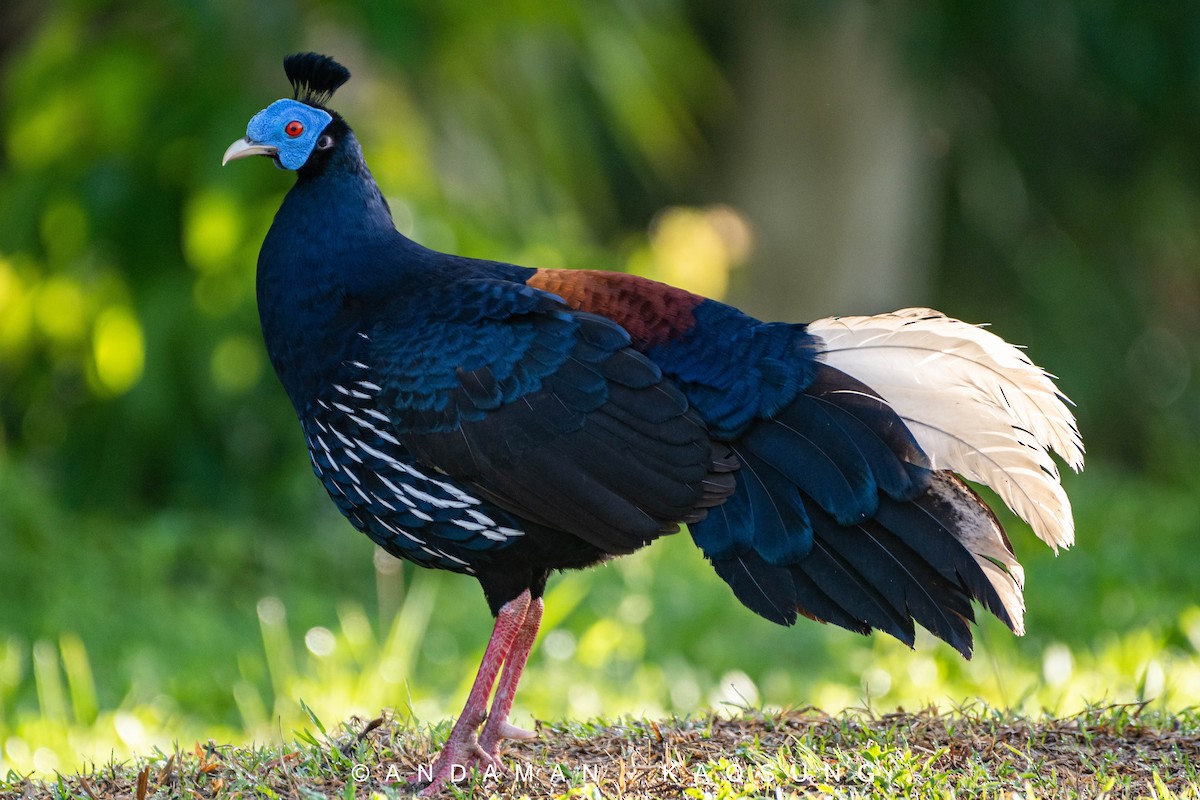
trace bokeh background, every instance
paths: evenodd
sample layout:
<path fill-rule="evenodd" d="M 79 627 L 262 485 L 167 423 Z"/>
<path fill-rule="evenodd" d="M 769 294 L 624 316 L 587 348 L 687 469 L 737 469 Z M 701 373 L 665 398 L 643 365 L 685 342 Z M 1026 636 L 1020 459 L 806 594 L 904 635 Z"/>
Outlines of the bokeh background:
<path fill-rule="evenodd" d="M 255 253 L 291 178 L 260 160 L 221 169 L 219 156 L 257 110 L 288 93 L 281 56 L 309 48 L 336 56 L 355 73 L 334 104 L 355 128 L 402 231 L 434 248 L 534 265 L 624 269 L 684 285 L 778 320 L 932 305 L 1026 345 L 1076 403 L 1090 458 L 1085 474 L 1064 476 L 1076 508 L 1080 545 L 1056 558 L 1019 523 L 1005 517 L 1028 570 L 1028 635 L 1019 641 L 988 619 L 970 664 L 926 636 L 916 650 L 810 623 L 782 630 L 743 610 L 683 536 L 598 570 L 552 581 L 545 631 L 517 703 L 518 719 L 689 713 L 712 707 L 994 704 L 1028 713 L 1073 713 L 1088 704 L 1147 701 L 1166 710 L 1200 704 L 1200 395 L 1195 377 L 1200 321 L 1200 5 L 1119 0 L 722 3 L 688 0 L 473 3 L 178 0 L 7 0 L 0 11 L 0 770 L 51 772 L 175 742 L 274 740 L 312 722 L 300 701 L 327 725 L 387 707 L 426 723 L 456 712 L 491 625 L 476 583 L 383 559 L 338 517 L 312 477 L 292 412 L 263 355 L 254 302 Z"/>

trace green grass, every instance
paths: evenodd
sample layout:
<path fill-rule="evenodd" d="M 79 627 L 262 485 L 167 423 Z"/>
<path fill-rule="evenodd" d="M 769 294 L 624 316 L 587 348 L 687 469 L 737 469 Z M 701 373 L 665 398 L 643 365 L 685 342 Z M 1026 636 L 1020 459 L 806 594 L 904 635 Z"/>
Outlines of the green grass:
<path fill-rule="evenodd" d="M 878 715 L 858 710 L 832 715 L 811 709 L 773 713 L 751 712 L 659 721 L 644 719 L 539 724 L 539 739 L 509 746 L 504 757 L 505 771 L 464 773 L 459 784 L 442 791 L 448 797 L 756 798 L 761 797 L 910 798 L 990 797 L 1009 798 L 1200 797 L 1200 719 L 1193 712 L 1163 716 L 1128 704 L 1093 708 L 1069 718 L 1033 719 L 978 705 L 944 714 L 929 710 Z M 89 800 L 123 797 L 407 797 L 406 779 L 430 763 L 448 732 L 448 725 L 424 728 L 390 719 L 351 721 L 330 732 L 313 716 L 314 732 L 302 731 L 288 741 L 250 747 L 207 743 L 157 752 L 49 780 L 30 780 L 11 774 L 0 782 L 0 796 Z"/>

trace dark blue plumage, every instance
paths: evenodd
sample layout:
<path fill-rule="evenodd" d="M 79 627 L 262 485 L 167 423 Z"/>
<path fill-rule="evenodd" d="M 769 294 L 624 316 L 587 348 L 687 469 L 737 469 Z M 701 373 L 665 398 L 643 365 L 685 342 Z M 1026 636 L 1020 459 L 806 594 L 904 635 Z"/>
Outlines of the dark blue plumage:
<path fill-rule="evenodd" d="M 270 358 L 300 417 L 318 475 L 345 515 L 388 551 L 417 563 L 479 575 L 494 611 L 512 598 L 510 556 L 497 560 L 495 553 L 518 544 L 519 552 L 543 555 L 526 559 L 538 583 L 551 568 L 581 565 L 633 549 L 697 516 L 696 504 L 732 491 L 732 478 L 711 472 L 713 444 L 681 394 L 650 359 L 631 348 L 628 332 L 607 318 L 571 309 L 557 297 L 525 284 L 533 269 L 454 257 L 425 249 L 397 233 L 350 130 L 336 117 L 325 132 L 337 142 L 328 152 L 315 151 L 278 213 L 260 253 L 258 276 L 260 316 Z M 537 526 L 575 535 L 572 541 L 557 542 Z"/>
<path fill-rule="evenodd" d="M 683 524 L 741 603 L 770 620 L 789 625 L 801 614 L 863 633 L 879 628 L 912 645 L 916 621 L 969 656 L 973 598 L 1017 630 L 1020 626 L 1020 569 L 989 509 L 947 470 L 986 450 L 948 418 L 975 403 L 983 420 L 1011 403 L 987 400 L 985 375 L 1044 388 L 1012 365 L 997 369 L 985 360 L 1011 357 L 958 322 L 904 315 L 876 318 L 882 330 L 856 339 L 851 322 L 825 321 L 820 336 L 804 325 L 760 322 L 727 305 L 633 276 L 588 271 L 542 270 L 434 253 L 399 234 L 348 125 L 323 105 L 349 73 L 326 57 L 306 54 L 287 59 L 297 99 L 278 101 L 253 118 L 247 137 L 231 145 L 225 159 L 264 154 L 299 173 L 261 248 L 257 297 L 269 357 L 299 417 L 317 475 L 346 518 L 388 552 L 426 566 L 473 574 L 481 585 L 498 623 L 467 706 L 432 777 L 434 790 L 454 763 L 494 760 L 500 739 L 521 735 L 504 721 L 540 618 L 542 593 L 551 571 L 585 566 L 637 549 Z M 896 354 L 984 347 L 980 372 L 931 371 L 932 386 L 968 387 L 969 399 L 932 402 L 947 421 L 916 419 L 913 403 L 897 406 L 829 361 L 844 362 L 827 339 L 850 334 L 850 347 L 895 349 Z M 1046 425 L 1074 429 L 1068 413 L 1045 405 Z M 475 739 L 496 675 L 501 681 L 488 723 Z M 917 424 L 941 462 L 936 468 L 913 432 Z M 1025 410 L 999 444 L 1028 431 Z M 897 379 L 897 399 L 920 391 Z M 1046 432 L 1034 444 L 1063 449 Z"/>

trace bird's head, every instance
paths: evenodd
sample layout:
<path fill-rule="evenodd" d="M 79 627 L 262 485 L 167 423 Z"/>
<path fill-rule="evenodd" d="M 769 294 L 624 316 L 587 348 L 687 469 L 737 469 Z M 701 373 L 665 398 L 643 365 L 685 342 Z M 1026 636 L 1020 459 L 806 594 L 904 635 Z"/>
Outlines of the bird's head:
<path fill-rule="evenodd" d="M 222 163 L 254 155 L 271 156 L 282 169 L 298 170 L 311 160 L 315 154 L 331 150 L 336 142 L 330 126 L 337 116 L 324 107 L 335 91 L 350 78 L 350 72 L 331 58 L 313 53 L 292 54 L 283 60 L 285 71 L 294 89 L 294 98 L 278 100 L 255 115 L 248 124 L 246 136 L 232 143 L 224 154 Z"/>

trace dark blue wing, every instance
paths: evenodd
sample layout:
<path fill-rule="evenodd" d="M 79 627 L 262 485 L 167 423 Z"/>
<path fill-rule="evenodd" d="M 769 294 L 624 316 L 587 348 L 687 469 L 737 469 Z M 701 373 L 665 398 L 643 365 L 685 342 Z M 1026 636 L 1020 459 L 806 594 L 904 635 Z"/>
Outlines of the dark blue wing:
<path fill-rule="evenodd" d="M 567 531 L 611 553 L 629 552 L 684 522 L 696 521 L 732 490 L 732 480 L 714 470 L 714 447 L 701 420 L 690 411 L 687 400 L 652 361 L 631 349 L 625 329 L 602 317 L 571 310 L 557 298 L 533 288 L 505 281 L 461 282 L 414 301 L 406 314 L 377 324 L 369 334 L 371 360 L 380 379 L 380 399 L 401 442 L 422 464 L 451 476 L 475 494 L 517 516 L 554 530 Z"/>

